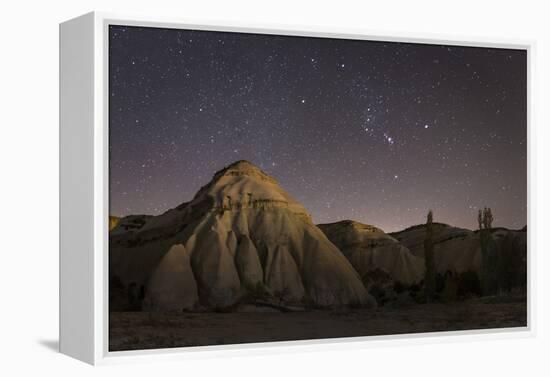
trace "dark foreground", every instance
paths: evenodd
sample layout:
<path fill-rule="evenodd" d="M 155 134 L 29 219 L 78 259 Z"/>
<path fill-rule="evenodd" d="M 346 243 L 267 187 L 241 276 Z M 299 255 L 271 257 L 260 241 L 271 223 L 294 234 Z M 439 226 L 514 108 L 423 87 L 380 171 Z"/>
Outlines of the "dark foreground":
<path fill-rule="evenodd" d="M 414 304 L 406 307 L 394 308 L 383 307 L 375 310 L 359 309 L 344 311 L 334 311 L 320 310 L 284 313 L 271 311 L 262 312 L 198 313 L 170 314 L 135 312 L 110 312 L 110 351 L 247 343 L 379 335 L 516 327 L 527 326 L 527 314 L 525 298 L 493 298 L 489 297 L 453 303 Z"/>

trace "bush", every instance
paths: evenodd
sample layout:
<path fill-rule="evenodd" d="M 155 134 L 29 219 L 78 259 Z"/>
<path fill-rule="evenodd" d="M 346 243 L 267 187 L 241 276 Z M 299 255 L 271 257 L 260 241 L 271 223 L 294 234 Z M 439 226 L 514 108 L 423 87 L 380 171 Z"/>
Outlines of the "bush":
<path fill-rule="evenodd" d="M 129 284 L 128 289 L 128 310 L 133 311 L 140 311 L 142 308 L 143 297 L 142 296 L 142 290 L 144 293 L 144 290 L 138 288 L 137 283 L 133 282 Z"/>
<path fill-rule="evenodd" d="M 376 284 L 372 284 L 369 290 L 369 294 L 371 294 L 375 299 L 377 303 L 381 306 L 385 303 L 387 302 L 388 298 L 386 295 L 386 293 L 385 289 L 381 286 L 379 284 L 375 283 Z"/>
<path fill-rule="evenodd" d="M 457 296 L 460 298 L 468 298 L 474 296 L 481 296 L 482 292 L 481 283 L 480 279 L 477 273 L 472 271 L 466 271 L 458 274 L 457 283 Z"/>
<path fill-rule="evenodd" d="M 457 300 L 458 294 L 457 295 L 458 289 L 457 279 L 454 274 L 449 272 L 445 276 L 444 287 L 442 291 L 441 296 L 442 301 L 447 302 L 453 302 Z"/>

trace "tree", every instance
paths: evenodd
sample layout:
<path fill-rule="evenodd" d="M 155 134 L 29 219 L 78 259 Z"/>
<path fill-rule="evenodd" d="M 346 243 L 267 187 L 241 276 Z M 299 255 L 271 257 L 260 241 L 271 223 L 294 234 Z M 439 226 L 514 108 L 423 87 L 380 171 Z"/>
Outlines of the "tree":
<path fill-rule="evenodd" d="M 486 206 L 483 210 L 479 210 L 478 214 L 479 234 L 482 261 L 481 262 L 481 277 L 482 295 L 489 295 L 496 293 L 498 284 L 497 279 L 497 271 L 498 265 L 497 258 L 496 245 L 492 238 L 492 227 L 493 217 L 491 209 Z"/>
<path fill-rule="evenodd" d="M 523 259 L 525 252 L 516 236 L 515 236 L 510 230 L 501 241 L 497 261 L 497 276 L 498 290 L 500 293 L 509 292 L 514 288 L 523 286 L 523 272 L 525 264 Z"/>
<path fill-rule="evenodd" d="M 457 283 L 457 296 L 461 298 L 467 298 L 473 296 L 481 296 L 482 292 L 480 279 L 478 273 L 471 271 L 465 271 L 458 274 Z"/>
<path fill-rule="evenodd" d="M 441 299 L 445 302 L 451 302 L 456 301 L 458 294 L 458 284 L 456 275 L 450 271 L 446 271 L 444 278 L 444 286 L 441 295 Z"/>
<path fill-rule="evenodd" d="M 492 213 L 491 208 L 486 207 L 484 208 L 483 219 L 483 224 L 485 228 L 489 230 L 492 229 L 493 216 Z"/>
<path fill-rule="evenodd" d="M 483 227 L 483 211 L 480 209 L 478 212 L 478 221 L 479 229 L 481 230 Z"/>
<path fill-rule="evenodd" d="M 431 209 L 427 214 L 426 231 L 426 236 L 424 242 L 424 249 L 425 271 L 424 284 L 425 294 L 427 302 L 434 300 L 435 290 L 436 277 L 435 270 L 434 253 L 433 230 L 433 213 Z"/>

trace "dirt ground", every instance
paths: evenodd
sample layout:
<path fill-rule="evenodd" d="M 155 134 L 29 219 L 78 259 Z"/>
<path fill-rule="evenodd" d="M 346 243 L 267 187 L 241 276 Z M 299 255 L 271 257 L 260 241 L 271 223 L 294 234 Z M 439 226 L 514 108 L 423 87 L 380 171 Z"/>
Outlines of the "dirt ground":
<path fill-rule="evenodd" d="M 135 312 L 110 312 L 110 351 L 229 344 L 331 338 L 374 335 L 381 335 L 493 328 L 520 327 L 527 325 L 527 308 L 525 299 L 484 298 L 452 303 L 414 304 L 410 306 L 398 308 L 361 309 L 332 311 L 322 310 L 283 313 L 274 311 L 214 313 L 210 312 L 174 314 Z"/>

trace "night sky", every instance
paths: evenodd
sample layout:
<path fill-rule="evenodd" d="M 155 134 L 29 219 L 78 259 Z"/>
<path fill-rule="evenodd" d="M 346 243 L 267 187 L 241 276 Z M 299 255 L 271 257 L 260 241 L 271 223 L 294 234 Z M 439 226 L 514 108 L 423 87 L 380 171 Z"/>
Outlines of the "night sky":
<path fill-rule="evenodd" d="M 491 206 L 495 219 L 494 226 L 517 228 L 526 225 L 527 173 L 526 51 L 348 40 L 113 26 L 110 30 L 110 211 L 112 215 L 159 214 L 188 200 L 221 168 L 239 159 L 249 160 L 277 179 L 283 188 L 306 207 L 317 224 L 352 219 L 393 231 L 423 222 L 429 208 L 434 210 L 434 220 L 468 228 L 476 228 L 478 207 Z"/>

